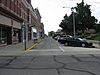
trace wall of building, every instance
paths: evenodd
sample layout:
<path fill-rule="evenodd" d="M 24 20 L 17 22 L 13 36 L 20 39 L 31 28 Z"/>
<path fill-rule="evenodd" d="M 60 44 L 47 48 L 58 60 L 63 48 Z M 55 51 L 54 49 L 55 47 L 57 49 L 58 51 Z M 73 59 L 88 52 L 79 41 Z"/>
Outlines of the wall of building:
<path fill-rule="evenodd" d="M 9 44 L 18 43 L 24 40 L 24 34 L 23 36 L 24 31 L 23 28 L 24 30 L 23 25 L 23 21 L 26 28 L 26 33 L 27 31 L 26 36 L 26 40 L 32 40 L 33 33 L 32 32 L 32 27 L 34 27 L 37 31 L 38 36 L 36 37 L 40 37 L 41 25 L 41 16 L 39 12 L 39 10 L 35 10 L 32 6 L 31 4 L 31 0 L 0 0 L 0 46 L 3 42 L 4 43 L 3 39 L 2 35 L 3 37 L 2 33 L 3 33 L 7 36 L 5 36 L 6 41 L 5 44 Z M 9 30 L 9 34 L 7 34 L 8 32 Z"/>

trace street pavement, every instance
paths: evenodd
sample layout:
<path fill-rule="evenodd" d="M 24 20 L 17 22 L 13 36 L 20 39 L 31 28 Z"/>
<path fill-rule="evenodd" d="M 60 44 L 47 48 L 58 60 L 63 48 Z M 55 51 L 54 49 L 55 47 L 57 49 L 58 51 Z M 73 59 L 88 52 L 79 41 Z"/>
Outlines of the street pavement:
<path fill-rule="evenodd" d="M 92 48 L 73 47 L 68 46 L 66 47 L 60 44 L 56 41 L 50 37 L 46 37 L 48 38 L 41 39 L 43 40 L 34 48 L 30 50 L 25 51 L 23 50 L 17 52 L 12 50 L 4 51 L 7 53 L 3 53 L 3 52 L 1 49 L 0 54 L 0 75 L 100 75 L 100 49 Z"/>
<path fill-rule="evenodd" d="M 0 75 L 100 75 L 100 55 L 63 55 L 55 56 L 57 55 L 47 56 L 49 55 L 43 56 L 44 55 L 40 56 L 26 56 L 28 57 L 24 56 L 0 56 Z"/>

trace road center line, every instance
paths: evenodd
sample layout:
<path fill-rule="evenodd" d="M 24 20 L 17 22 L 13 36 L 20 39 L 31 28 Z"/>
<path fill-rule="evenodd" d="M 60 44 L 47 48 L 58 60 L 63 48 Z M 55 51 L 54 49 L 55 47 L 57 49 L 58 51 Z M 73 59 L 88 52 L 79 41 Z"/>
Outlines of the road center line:
<path fill-rule="evenodd" d="M 64 52 L 64 50 L 60 45 L 59 47 L 62 52 Z"/>

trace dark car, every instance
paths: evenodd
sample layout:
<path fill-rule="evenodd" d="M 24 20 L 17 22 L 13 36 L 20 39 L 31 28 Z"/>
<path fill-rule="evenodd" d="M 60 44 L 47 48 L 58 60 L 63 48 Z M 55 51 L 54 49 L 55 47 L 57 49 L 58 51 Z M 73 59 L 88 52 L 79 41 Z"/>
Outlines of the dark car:
<path fill-rule="evenodd" d="M 92 47 L 92 43 L 91 42 L 87 42 L 86 40 L 80 38 L 68 37 L 63 37 L 63 38 L 58 40 L 58 42 L 67 46 L 71 46 L 82 47 Z"/>
<path fill-rule="evenodd" d="M 59 43 L 63 44 L 67 43 L 65 42 L 73 37 L 69 35 L 62 35 L 64 36 L 60 36 L 58 40 Z"/>
<path fill-rule="evenodd" d="M 92 43 L 91 42 L 87 42 L 86 40 L 79 38 L 68 38 L 70 39 L 66 39 L 64 45 L 74 46 L 79 47 L 92 47 Z"/>

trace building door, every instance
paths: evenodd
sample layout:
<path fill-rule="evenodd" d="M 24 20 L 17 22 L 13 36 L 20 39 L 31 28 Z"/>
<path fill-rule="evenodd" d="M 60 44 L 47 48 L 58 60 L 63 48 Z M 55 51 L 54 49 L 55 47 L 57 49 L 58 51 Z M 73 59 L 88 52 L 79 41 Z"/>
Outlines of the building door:
<path fill-rule="evenodd" d="M 12 31 L 11 27 L 7 27 L 7 42 L 8 46 L 10 44 L 12 44 Z"/>
<path fill-rule="evenodd" d="M 18 35 L 19 42 L 21 42 L 21 30 L 19 28 Z"/>

